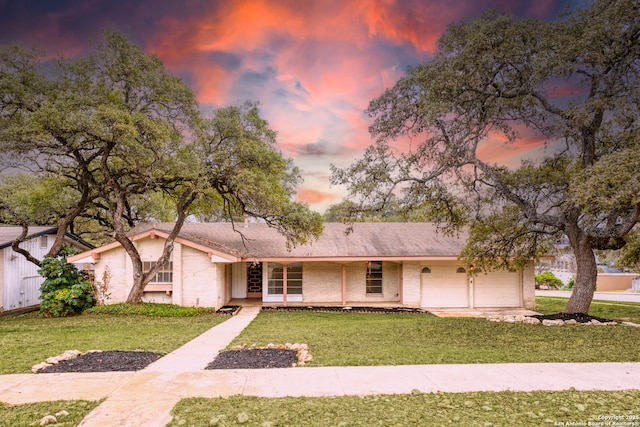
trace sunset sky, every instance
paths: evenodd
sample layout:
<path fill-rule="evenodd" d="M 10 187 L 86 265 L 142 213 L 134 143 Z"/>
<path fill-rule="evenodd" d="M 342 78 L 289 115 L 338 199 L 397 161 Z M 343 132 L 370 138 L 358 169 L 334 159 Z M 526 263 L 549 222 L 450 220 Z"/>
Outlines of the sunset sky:
<path fill-rule="evenodd" d="M 299 187 L 298 198 L 320 211 L 342 199 L 344 190 L 329 186 L 329 164 L 345 167 L 355 160 L 371 142 L 368 132 L 369 121 L 363 113 L 369 102 L 395 83 L 409 66 L 430 60 L 439 37 L 450 23 L 473 18 L 489 8 L 547 20 L 554 19 L 571 0 L 167 0 L 0 0 L 0 44 L 18 44 L 41 47 L 49 53 L 61 53 L 69 57 L 87 53 L 100 38 L 101 29 L 117 29 L 145 50 L 157 54 L 170 72 L 181 77 L 194 90 L 203 106 L 208 109 L 239 104 L 246 100 L 260 101 L 262 114 L 278 134 L 278 147 L 302 169 L 305 182 Z M 485 155 L 500 161 L 518 157 L 540 148 L 542 141 L 532 138 L 512 148 L 499 143 L 489 147 Z"/>

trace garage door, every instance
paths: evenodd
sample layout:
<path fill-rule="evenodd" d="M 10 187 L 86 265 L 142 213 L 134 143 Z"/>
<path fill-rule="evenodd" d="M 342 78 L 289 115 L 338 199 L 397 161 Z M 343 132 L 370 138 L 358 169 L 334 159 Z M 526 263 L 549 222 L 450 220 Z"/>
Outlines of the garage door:
<path fill-rule="evenodd" d="M 519 274 L 516 272 L 501 271 L 499 272 L 479 273 L 474 278 L 474 307 L 521 307 L 519 283 Z"/>
<path fill-rule="evenodd" d="M 469 305 L 467 273 L 456 273 L 456 265 L 441 266 L 435 265 L 423 269 L 421 276 L 421 306 L 425 308 L 447 308 L 468 307 Z"/>

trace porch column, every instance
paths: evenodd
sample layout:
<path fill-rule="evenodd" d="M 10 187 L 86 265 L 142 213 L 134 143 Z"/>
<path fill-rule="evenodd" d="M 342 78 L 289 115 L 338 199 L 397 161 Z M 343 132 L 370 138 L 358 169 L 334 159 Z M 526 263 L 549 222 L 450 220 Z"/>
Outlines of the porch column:
<path fill-rule="evenodd" d="M 287 268 L 288 268 L 286 264 L 283 264 L 283 306 L 287 306 Z"/>
<path fill-rule="evenodd" d="M 342 306 L 346 305 L 346 293 L 347 289 L 346 270 L 346 264 L 342 264 Z"/>
<path fill-rule="evenodd" d="M 230 301 L 229 294 L 230 283 L 229 278 L 229 266 L 228 264 L 224 264 L 224 276 L 223 287 L 224 285 L 223 294 L 223 305 L 225 305 Z"/>
<path fill-rule="evenodd" d="M 404 266 L 403 262 L 400 262 L 399 269 L 399 301 L 400 305 L 404 305 L 403 298 L 403 266 Z"/>

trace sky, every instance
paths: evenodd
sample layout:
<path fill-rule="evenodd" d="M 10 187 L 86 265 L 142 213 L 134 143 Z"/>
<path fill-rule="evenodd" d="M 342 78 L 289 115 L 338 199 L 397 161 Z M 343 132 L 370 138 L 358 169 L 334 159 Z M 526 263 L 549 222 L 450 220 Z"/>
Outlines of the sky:
<path fill-rule="evenodd" d="M 204 108 L 211 109 L 240 104 L 247 100 L 261 102 L 261 114 L 278 133 L 278 148 L 302 170 L 304 181 L 298 188 L 297 199 L 320 212 L 344 198 L 345 190 L 330 185 L 330 163 L 344 168 L 361 156 L 365 148 L 373 142 L 368 132 L 370 121 L 363 112 L 371 102 L 404 75 L 408 67 L 431 60 L 438 40 L 449 24 L 474 18 L 489 8 L 506 11 L 518 16 L 552 20 L 571 0 L 141 0 L 0 0 L 0 44 L 17 44 L 40 47 L 50 54 L 59 53 L 69 58 L 88 53 L 100 39 L 102 29 L 117 29 L 146 51 L 156 54 L 171 73 L 180 77 L 193 89 Z M 539 149 L 544 142 L 533 136 L 513 148 L 497 143 L 484 154 L 498 161 L 505 161 Z"/>

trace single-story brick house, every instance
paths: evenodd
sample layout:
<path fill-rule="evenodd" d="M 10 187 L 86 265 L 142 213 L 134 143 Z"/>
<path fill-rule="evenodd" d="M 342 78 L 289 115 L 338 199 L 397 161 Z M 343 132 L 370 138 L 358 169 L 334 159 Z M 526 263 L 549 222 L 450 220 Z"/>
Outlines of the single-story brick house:
<path fill-rule="evenodd" d="M 264 223 L 235 224 L 235 230 L 231 223 L 186 223 L 176 239 L 171 260 L 146 287 L 143 300 L 190 306 L 222 307 L 231 300 L 260 299 L 264 304 L 345 305 L 385 305 L 428 308 L 465 307 L 469 308 L 518 307 L 532 308 L 535 304 L 533 263 L 521 270 L 469 274 L 469 267 L 457 258 L 465 240 L 437 233 L 434 225 L 429 223 L 356 223 L 348 235 L 343 224 L 326 222 L 324 232 L 318 240 L 287 250 L 284 237 Z M 94 264 L 96 281 L 108 281 L 110 303 L 125 301 L 132 285 L 132 263 L 119 243 L 115 242 L 69 258 L 69 262 Z M 148 224 L 137 228 L 133 238 L 147 269 L 158 259 L 173 224 Z"/>
<path fill-rule="evenodd" d="M 0 304 L 0 312 L 20 309 L 40 305 L 40 287 L 44 279 L 37 272 L 39 268 L 34 264 L 26 260 L 24 256 L 12 250 L 12 243 L 22 233 L 22 226 L 0 226 Z M 19 246 L 26 249 L 37 259 L 41 259 L 47 254 L 54 242 L 59 227 L 51 226 L 30 226 L 27 237 Z M 71 246 L 83 251 L 94 247 L 71 233 L 66 233 L 64 243 Z"/>

